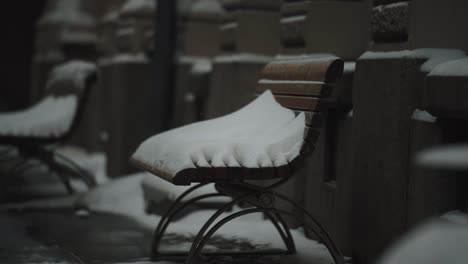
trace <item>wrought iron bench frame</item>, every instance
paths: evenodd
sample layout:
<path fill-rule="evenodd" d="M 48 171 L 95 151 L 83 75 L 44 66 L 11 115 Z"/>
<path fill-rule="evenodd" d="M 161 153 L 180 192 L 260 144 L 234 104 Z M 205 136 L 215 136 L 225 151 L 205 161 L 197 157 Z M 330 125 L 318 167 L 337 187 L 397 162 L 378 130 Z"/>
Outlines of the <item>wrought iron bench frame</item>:
<path fill-rule="evenodd" d="M 335 57 L 329 58 L 305 58 L 299 63 L 284 59 L 270 63 L 264 68 L 257 86 L 257 94 L 269 89 L 274 94 L 277 101 L 282 105 L 293 110 L 297 113 L 304 112 L 306 116 L 306 128 L 304 132 L 304 142 L 299 156 L 289 164 L 281 167 L 261 168 L 204 168 L 186 169 L 173 176 L 172 183 L 179 185 L 185 185 L 194 182 L 200 182 L 179 196 L 163 216 L 154 232 L 151 248 L 151 259 L 156 260 L 178 258 L 185 258 L 187 263 L 193 263 L 200 255 L 260 255 L 279 255 L 296 254 L 296 249 L 294 240 L 283 216 L 288 216 L 294 218 L 315 235 L 328 249 L 335 263 L 341 264 L 345 263 L 344 257 L 324 227 L 304 208 L 286 196 L 273 190 L 286 183 L 303 164 L 305 156 L 313 150 L 325 112 L 332 104 L 330 98 L 334 84 L 343 74 L 344 61 Z M 219 228 L 239 216 L 262 212 L 272 223 L 283 240 L 286 250 L 270 250 L 242 252 L 202 252 L 203 247 Z M 176 214 L 191 204 L 201 200 L 221 196 L 232 196 L 233 200 L 215 212 L 203 226 L 195 237 L 189 252 L 160 252 L 159 247 L 166 231 Z M 210 183 L 215 183 L 217 193 L 206 194 L 194 197 L 188 200 L 183 200 L 193 191 Z M 156 175 L 161 174 L 160 170 L 131 157 L 132 164 Z M 234 205 L 247 204 L 253 206 L 231 214 L 219 220 L 220 216 L 229 211 Z M 244 181 L 278 179 L 275 183 L 265 187 L 254 185 Z M 274 200 L 281 200 L 292 206 L 293 210 L 280 209 L 275 207 Z M 276 83 L 263 83 L 262 79 L 285 81 Z"/>
<path fill-rule="evenodd" d="M 40 164 L 46 164 L 51 170 L 56 172 L 60 180 L 69 194 L 76 193 L 70 182 L 71 178 L 81 179 L 90 189 L 96 185 L 95 178 L 87 171 L 83 169 L 72 160 L 55 151 L 55 147 L 68 141 L 76 130 L 83 117 L 83 113 L 86 107 L 91 89 L 95 86 L 98 80 L 98 74 L 97 70 L 86 75 L 84 79 L 84 87 L 78 87 L 72 79 L 68 80 L 50 80 L 44 99 L 48 96 L 59 96 L 74 95 L 78 97 L 77 108 L 70 127 L 67 131 L 57 136 L 51 136 L 47 137 L 39 136 L 26 136 L 0 135 L 0 145 L 6 145 L 14 147 L 18 152 L 18 157 L 22 159 L 9 170 L 9 175 L 17 175 L 37 165 L 28 163 L 27 161 L 36 160 L 40 161 Z M 6 152 L 1 155 L 0 161 L 8 160 L 17 158 L 17 156 L 11 156 L 9 152 Z"/>

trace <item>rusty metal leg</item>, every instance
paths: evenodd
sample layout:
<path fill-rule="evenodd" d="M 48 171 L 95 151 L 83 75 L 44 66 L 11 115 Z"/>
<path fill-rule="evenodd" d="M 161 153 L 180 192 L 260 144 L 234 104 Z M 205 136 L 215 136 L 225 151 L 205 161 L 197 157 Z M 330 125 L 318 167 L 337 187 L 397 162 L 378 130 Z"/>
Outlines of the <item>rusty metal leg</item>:
<path fill-rule="evenodd" d="M 172 220 L 177 214 L 190 205 L 195 203 L 201 200 L 214 197 L 221 197 L 226 195 L 218 193 L 211 193 L 209 194 L 201 195 L 193 198 L 185 202 L 180 202 L 178 207 L 174 207 L 166 213 L 166 217 L 162 218 L 153 234 L 153 239 L 151 247 L 152 256 L 150 257 L 154 260 L 159 256 L 158 249 L 161 241 L 164 236 L 165 232 L 170 224 L 172 223 Z"/>

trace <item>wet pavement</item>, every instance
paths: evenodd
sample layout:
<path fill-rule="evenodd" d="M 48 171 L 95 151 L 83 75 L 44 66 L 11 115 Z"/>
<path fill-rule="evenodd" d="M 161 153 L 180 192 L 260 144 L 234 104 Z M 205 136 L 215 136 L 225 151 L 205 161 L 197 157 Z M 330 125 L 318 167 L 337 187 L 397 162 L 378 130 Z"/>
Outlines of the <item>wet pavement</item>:
<path fill-rule="evenodd" d="M 106 213 L 94 213 L 87 216 L 78 216 L 72 211 L 61 211 L 41 211 L 0 213 L 0 228 L 3 240 L 0 244 L 0 263 L 10 264 L 33 263 L 105 263 L 128 262 L 145 259 L 149 256 L 147 248 L 150 244 L 151 230 L 146 230 L 133 220 L 125 216 Z"/>

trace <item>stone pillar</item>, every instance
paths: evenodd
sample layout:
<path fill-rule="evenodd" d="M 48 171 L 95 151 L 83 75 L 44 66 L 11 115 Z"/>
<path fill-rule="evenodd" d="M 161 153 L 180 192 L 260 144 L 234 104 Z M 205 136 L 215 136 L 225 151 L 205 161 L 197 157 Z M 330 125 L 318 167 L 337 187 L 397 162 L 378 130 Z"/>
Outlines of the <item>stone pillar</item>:
<path fill-rule="evenodd" d="M 212 58 L 220 53 L 219 42 L 220 33 L 218 28 L 225 11 L 217 0 L 202 0 L 191 3 L 182 2 L 179 8 L 179 51 L 180 54 L 177 59 L 176 84 L 174 93 L 173 116 L 171 126 L 176 127 L 198 121 L 204 118 L 204 106 L 209 88 L 212 69 Z"/>
<path fill-rule="evenodd" d="M 332 1 L 312 1 L 308 4 L 305 23 L 305 41 L 307 53 L 331 53 L 345 60 L 355 60 L 367 50 L 369 41 L 370 21 L 370 5 L 368 1 L 342 1 L 334 0 Z"/>
<path fill-rule="evenodd" d="M 220 27 L 221 35 L 221 49 L 227 52 L 239 52 L 265 54 L 273 55 L 279 53 L 280 49 L 280 30 L 279 25 L 281 0 L 221 0 L 227 12 L 224 22 Z"/>
<path fill-rule="evenodd" d="M 94 15 L 86 11 L 82 2 L 78 0 L 54 0 L 49 1 L 45 12 L 38 22 L 37 27 L 36 52 L 33 63 L 33 84 L 32 91 L 33 101 L 37 101 L 44 95 L 46 83 L 49 73 L 53 66 L 66 60 L 77 59 L 92 61 L 96 59 L 96 44 L 97 40 L 96 21 Z M 98 151 L 102 146 L 99 141 L 100 129 L 99 92 L 96 86 L 90 92 L 88 101 L 84 111 L 82 120 L 72 138 L 71 143 L 83 147 L 88 150 L 93 151 Z"/>
<path fill-rule="evenodd" d="M 463 0 L 411 0 L 411 15 L 409 21 L 410 25 L 409 29 L 410 35 L 410 41 L 413 48 L 425 48 L 429 47 L 436 48 L 454 48 L 461 49 L 468 52 L 468 37 L 465 30 L 468 20 L 466 13 L 468 6 L 468 2 Z"/>
<path fill-rule="evenodd" d="M 182 12 L 180 12 L 180 37 L 180 52 L 189 56 L 194 56 L 211 57 L 219 54 L 220 51 L 219 47 L 220 37 L 219 27 L 224 14 L 224 10 L 220 3 L 216 0 L 199 0 Z"/>
<path fill-rule="evenodd" d="M 108 6 L 108 7 L 99 18 L 97 23 L 98 41 L 97 45 L 98 57 L 103 58 L 109 58 L 113 56 L 117 53 L 117 40 L 116 33 L 118 25 L 119 19 L 119 11 L 121 4 L 122 0 L 113 0 Z"/>
<path fill-rule="evenodd" d="M 105 106 L 104 113 L 105 134 L 107 139 L 105 149 L 107 156 L 107 172 L 110 177 L 117 177 L 137 170 L 128 163 L 128 159 L 141 142 L 155 133 L 153 105 L 152 99 L 154 95 L 155 84 L 154 75 L 154 67 L 146 55 L 153 45 L 152 38 L 155 12 L 156 8 L 154 0 L 129 0 L 124 2 L 118 11 L 118 15 L 113 15 L 113 10 L 109 11 L 111 20 L 104 23 L 102 31 L 106 34 L 102 37 L 103 56 L 99 62 L 102 80 L 103 98 L 102 102 Z M 115 35 L 111 34 L 111 25 L 116 25 Z M 112 45 L 112 37 L 117 46 Z M 116 16 L 118 17 L 118 21 L 112 21 Z"/>
<path fill-rule="evenodd" d="M 252 54 L 238 54 L 232 55 L 219 56 L 214 59 L 212 78 L 205 111 L 207 118 L 213 118 L 223 116 L 239 109 L 249 103 L 254 99 L 256 85 L 260 71 L 271 59 L 271 57 Z"/>
<path fill-rule="evenodd" d="M 154 20 L 156 5 L 156 0 L 129 0 L 124 2 L 120 10 L 118 27 L 116 35 L 119 53 L 135 54 L 140 53 L 144 53 L 153 48 Z"/>
<path fill-rule="evenodd" d="M 342 251 L 347 255 L 351 255 L 349 222 L 351 217 L 350 203 L 352 179 L 352 127 L 353 121 L 351 100 L 354 70 L 354 60 L 366 50 L 370 39 L 370 2 L 328 1 L 304 1 L 286 0 L 282 6 L 281 33 L 282 51 L 290 60 L 300 60 L 305 53 L 313 56 L 318 53 L 335 54 L 346 60 L 344 76 L 335 84 L 332 99 L 337 108 L 330 109 L 328 116 L 324 117 L 318 141 L 315 150 L 307 158 L 304 168 L 300 170 L 291 182 L 281 190 L 303 205 L 318 218 L 321 223 L 325 226 Z M 312 234 L 307 234 L 312 238 L 317 238 Z"/>
<path fill-rule="evenodd" d="M 87 50 L 92 53 L 96 43 L 95 24 L 95 20 L 92 15 L 83 11 L 80 0 L 49 0 L 47 6 L 46 11 L 37 24 L 36 53 L 34 58 L 33 69 L 34 78 L 32 95 L 33 102 L 42 97 L 48 73 L 52 66 L 71 57 L 76 59 L 75 49 L 70 47 L 80 46 L 80 48 Z M 83 54 L 84 59 L 92 60 L 92 54 Z"/>

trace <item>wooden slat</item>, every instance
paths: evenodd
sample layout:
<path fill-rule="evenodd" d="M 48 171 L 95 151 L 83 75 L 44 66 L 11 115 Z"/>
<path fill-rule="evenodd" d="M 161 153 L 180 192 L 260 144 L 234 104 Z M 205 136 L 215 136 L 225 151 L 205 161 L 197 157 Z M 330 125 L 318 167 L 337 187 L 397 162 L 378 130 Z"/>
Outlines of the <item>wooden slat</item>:
<path fill-rule="evenodd" d="M 273 62 L 265 66 L 262 71 L 261 76 L 260 74 L 261 79 L 280 80 L 309 81 L 315 81 L 329 83 L 335 82 L 337 78 L 343 75 L 343 67 L 344 63 L 341 59 L 325 58 L 314 60 L 302 60 L 290 61 L 286 60 L 281 62 Z"/>
<path fill-rule="evenodd" d="M 285 82 L 273 83 L 275 82 L 267 83 L 260 81 L 257 85 L 257 92 L 260 93 L 264 92 L 266 90 L 271 90 L 272 93 L 278 95 L 299 95 L 321 97 L 326 97 L 330 95 L 332 90 L 330 86 L 322 83 L 316 82 L 318 83 Z"/>
<path fill-rule="evenodd" d="M 324 109 L 326 105 L 324 100 L 319 99 L 321 98 L 311 97 L 286 96 L 278 95 L 279 96 L 275 96 L 275 98 L 282 106 L 298 110 L 315 111 L 319 111 Z"/>

